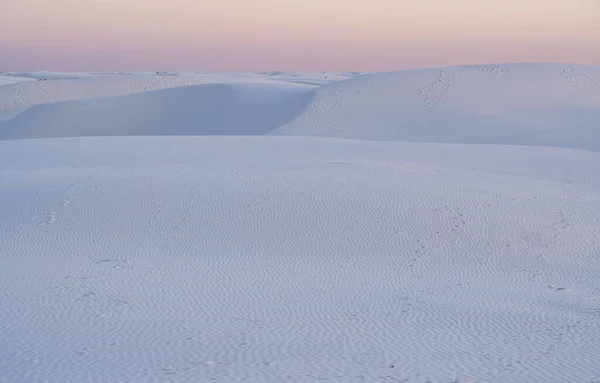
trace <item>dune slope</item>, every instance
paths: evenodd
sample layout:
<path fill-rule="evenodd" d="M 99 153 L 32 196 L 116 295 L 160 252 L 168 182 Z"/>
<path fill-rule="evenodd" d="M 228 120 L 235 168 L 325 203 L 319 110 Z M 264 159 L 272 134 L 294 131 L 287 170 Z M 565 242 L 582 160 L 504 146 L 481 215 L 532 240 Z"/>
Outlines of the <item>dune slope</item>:
<path fill-rule="evenodd" d="M 507 64 L 405 71 L 361 76 L 318 89 L 310 105 L 297 119 L 275 130 L 272 134 L 320 136 L 369 140 L 541 145 L 600 150 L 600 68 L 557 64 Z"/>
<path fill-rule="evenodd" d="M 46 81 L 30 81 L 11 84 L 0 87 L 0 116 L 13 116 L 32 106 L 49 103 L 63 101 L 109 97 L 175 87 L 200 84 L 206 82 L 205 78 L 189 76 L 127 76 L 95 76 L 68 78 L 62 77 L 56 78 L 52 77 Z"/>
<path fill-rule="evenodd" d="M 479 145 L 392 143 L 295 137 L 98 137 L 94 138 L 0 141 L 0 202 L 0 230 L 1 261 L 0 274 L 0 381 L 23 383 L 45 381 L 223 382 L 246 381 L 441 382 L 591 382 L 599 380 L 598 357 L 600 353 L 600 231 L 600 162 L 597 153 L 555 148 Z"/>
<path fill-rule="evenodd" d="M 306 106 L 310 100 L 312 85 L 273 82 L 263 83 L 207 84 L 173 88 L 109 98 L 69 101 L 37 105 L 7 121 L 0 121 L 0 140 L 32 138 L 59 137 L 149 135 L 247 135 L 264 134 L 281 125 L 293 120 Z"/>
<path fill-rule="evenodd" d="M 353 74 L 319 73 L 277 73 L 276 75 L 251 73 L 222 73 L 218 72 L 202 73 L 193 73 L 161 72 L 153 74 L 149 73 L 67 73 L 40 72 L 36 73 L 15 73 L 0 75 L 0 117 L 5 119 L 14 116 L 32 106 L 55 102 L 111 97 L 191 85 L 222 83 L 259 82 L 257 83 L 287 82 L 320 85 L 328 84 L 350 78 Z M 26 77 L 14 77 L 18 75 Z"/>
<path fill-rule="evenodd" d="M 0 122 L 0 140 L 21 138 L 180 134 L 194 135 L 259 134 L 321 136 L 364 140 L 553 146 L 599 151 L 600 144 L 600 68 L 557 64 L 508 64 L 431 69 L 362 75 L 342 81 L 342 74 L 332 74 L 332 79 L 313 79 L 309 76 L 277 73 L 192 76 L 117 76 L 74 80 L 62 80 L 17 84 L 0 87 L 5 113 L 29 106 L 23 113 Z M 180 85 L 201 81 L 219 83 L 186 87 Z M 21 88 L 29 90 L 12 94 L 8 91 Z"/>

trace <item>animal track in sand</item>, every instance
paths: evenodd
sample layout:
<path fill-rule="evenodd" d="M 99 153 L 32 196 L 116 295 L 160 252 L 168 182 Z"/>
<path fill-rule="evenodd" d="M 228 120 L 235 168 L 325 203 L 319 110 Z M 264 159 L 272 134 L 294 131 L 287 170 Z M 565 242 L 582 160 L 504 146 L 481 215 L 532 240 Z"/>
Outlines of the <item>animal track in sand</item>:
<path fill-rule="evenodd" d="M 42 222 L 38 225 L 42 226 L 46 225 L 50 225 L 56 222 L 57 218 L 57 216 L 56 212 L 51 212 L 47 221 L 43 222 Z"/>
<path fill-rule="evenodd" d="M 85 347 L 87 348 L 83 348 L 72 352 L 74 353 L 81 356 L 88 356 L 90 351 L 91 351 L 91 348 L 89 348 Z"/>
<path fill-rule="evenodd" d="M 409 267 L 414 267 L 427 253 L 428 243 L 435 237 L 443 234 L 454 233 L 461 229 L 464 226 L 468 224 L 463 210 L 459 208 L 452 208 L 447 205 L 442 206 L 444 207 L 433 209 L 433 212 L 439 213 L 443 215 L 449 215 L 453 217 L 449 224 L 444 221 L 443 225 L 427 238 L 420 238 L 416 239 L 417 246 L 414 250 L 414 256 L 408 266 Z"/>
<path fill-rule="evenodd" d="M 61 187 L 53 192 L 60 196 L 61 196 L 60 203 L 56 202 L 55 209 L 49 212 L 47 220 L 39 222 L 38 226 L 50 225 L 56 223 L 59 211 L 68 207 L 73 203 L 73 197 L 77 188 L 84 184 L 91 182 L 103 172 L 95 168 L 95 170 L 89 172 L 82 177 Z M 90 188 L 91 191 L 100 190 L 104 188 L 104 184 L 100 184 Z M 42 199 L 44 195 L 39 191 L 35 192 L 37 198 Z M 76 169 L 80 166 L 70 161 L 70 166 Z M 32 220 L 36 220 L 36 218 L 32 218 Z"/>
<path fill-rule="evenodd" d="M 562 70 L 561 73 L 562 77 L 566 79 L 576 90 L 588 96 L 596 97 L 600 97 L 600 86 L 597 82 L 592 79 L 582 71 L 570 65 L 568 68 Z"/>
<path fill-rule="evenodd" d="M 464 74 L 464 70 L 449 76 L 445 75 L 443 71 L 440 71 L 436 79 L 431 83 L 417 89 L 417 98 L 422 101 L 426 109 L 425 114 L 416 121 L 410 123 L 405 126 L 405 129 L 413 127 L 414 125 L 423 124 L 436 120 L 441 105 L 443 101 L 452 89 L 452 83 L 454 79 Z"/>
<path fill-rule="evenodd" d="M 510 72 L 510 69 L 501 66 L 495 65 L 475 65 L 474 67 L 477 71 L 490 73 L 499 74 L 506 73 Z"/>
<path fill-rule="evenodd" d="M 60 300 L 70 300 L 77 305 L 85 305 L 87 311 L 85 315 L 92 315 L 105 316 L 109 312 L 114 313 L 121 312 L 125 306 L 129 305 L 129 301 L 115 296 L 105 288 L 109 285 L 103 282 L 112 277 L 114 273 L 123 272 L 118 270 L 132 270 L 133 266 L 131 262 L 123 260 L 102 259 L 91 264 L 91 268 L 87 270 L 86 275 L 70 275 L 64 276 L 58 284 L 50 288 L 56 298 Z M 71 310 L 78 306 L 68 308 Z"/>

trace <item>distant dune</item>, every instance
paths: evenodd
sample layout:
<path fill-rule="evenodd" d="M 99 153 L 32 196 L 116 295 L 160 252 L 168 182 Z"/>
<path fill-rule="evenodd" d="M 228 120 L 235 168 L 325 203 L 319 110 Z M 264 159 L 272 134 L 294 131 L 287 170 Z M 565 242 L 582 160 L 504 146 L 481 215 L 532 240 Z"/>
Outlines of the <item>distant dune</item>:
<path fill-rule="evenodd" d="M 600 68 L 554 64 L 513 64 L 447 68 L 407 71 L 362 76 L 318 89 L 307 109 L 294 121 L 273 131 L 274 134 L 320 136 L 369 140 L 542 145 L 600 150 Z"/>
<path fill-rule="evenodd" d="M 46 72 L 30 73 L 26 72 L 0 76 L 0 118 L 12 117 L 30 107 L 42 104 L 56 102 L 109 97 L 198 84 L 253 82 L 286 82 L 322 85 L 351 78 L 350 74 L 308 73 L 298 74 L 281 72 L 276 74 L 231 73 L 169 73 L 165 72 L 151 73 L 64 73 Z"/>
<path fill-rule="evenodd" d="M 0 116 L 19 113 L 32 106 L 60 101 L 98 98 L 115 96 L 181 86 L 205 83 L 205 79 L 200 77 L 150 76 L 87 76 L 71 79 L 64 75 L 60 77 L 54 76 L 45 81 L 31 81 L 17 83 L 0 87 Z"/>
<path fill-rule="evenodd" d="M 600 150 L 600 68 L 557 64 L 509 64 L 417 70 L 364 75 L 348 79 L 339 74 L 320 87 L 306 75 L 266 73 L 252 75 L 158 76 L 119 76 L 16 84 L 0 88 L 0 108 L 7 112 L 33 106 L 17 116 L 0 123 L 0 139 L 121 135 L 222 135 L 226 134 L 245 135 L 267 134 L 321 136 L 364 140 L 539 145 Z M 190 88 L 181 86 L 204 82 L 238 84 Z M 140 92 L 137 96 L 118 98 L 110 97 Z M 153 91 L 163 88 L 177 88 L 170 91 Z M 78 100 L 65 103 L 55 103 L 61 100 Z"/>
<path fill-rule="evenodd" d="M 2 75 L 1 71 L 0 74 L 0 88 L 7 85 L 25 82 L 33 81 L 35 80 L 27 77 L 11 76 Z"/>
<path fill-rule="evenodd" d="M 13 118 L 0 124 L 0 139 L 12 139 L 58 137 L 155 135 L 247 135 L 264 134 L 292 120 L 307 106 L 312 94 L 307 92 L 312 86 L 290 83 L 267 83 L 207 84 L 181 87 L 108 98 L 59 102 L 34 106 Z"/>

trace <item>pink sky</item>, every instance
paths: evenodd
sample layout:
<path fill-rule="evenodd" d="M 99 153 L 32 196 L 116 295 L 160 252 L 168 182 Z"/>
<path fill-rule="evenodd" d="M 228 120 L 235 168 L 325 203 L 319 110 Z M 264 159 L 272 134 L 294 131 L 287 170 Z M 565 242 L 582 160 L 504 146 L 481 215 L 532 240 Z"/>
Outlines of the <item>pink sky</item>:
<path fill-rule="evenodd" d="M 564 62 L 600 65 L 600 0 L 244 0 L 0 0 L 0 70 L 119 71 L 180 70 L 184 71 L 335 70 L 378 71 L 410 68 L 500 62 Z"/>

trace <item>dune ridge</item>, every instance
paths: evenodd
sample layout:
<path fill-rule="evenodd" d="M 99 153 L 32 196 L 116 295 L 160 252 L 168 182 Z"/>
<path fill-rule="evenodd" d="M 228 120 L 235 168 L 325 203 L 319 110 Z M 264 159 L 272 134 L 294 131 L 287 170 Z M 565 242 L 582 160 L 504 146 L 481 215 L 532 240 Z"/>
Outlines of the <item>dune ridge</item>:
<path fill-rule="evenodd" d="M 503 144 L 566 147 L 599 151 L 600 142 L 600 68 L 562 64 L 505 64 L 442 68 L 361 75 L 341 81 L 337 78 L 322 86 L 289 74 L 269 73 L 261 74 L 260 81 L 245 82 L 243 76 L 223 82 L 223 75 L 214 74 L 211 81 L 222 84 L 209 87 L 204 84 L 193 91 L 180 85 L 204 80 L 200 77 L 159 76 L 151 81 L 124 76 L 101 80 L 93 78 L 89 90 L 77 84 L 75 93 L 69 96 L 69 86 L 61 85 L 61 96 L 52 96 L 53 101 L 71 97 L 76 101 L 43 103 L 43 97 L 37 100 L 35 105 L 13 118 L 0 122 L 0 139 L 110 135 L 212 135 L 235 134 L 250 135 L 263 134 L 320 136 L 363 140 Z M 109 100 L 120 91 L 139 94 Z M 222 99 L 228 82 L 235 92 Z M 171 91 L 147 91 L 153 87 L 169 87 Z M 84 100 L 78 99 L 102 95 L 110 95 L 104 98 Z M 28 98 L 22 98 L 18 105 L 28 106 Z M 5 111 L 15 107 L 9 102 L 4 104 Z M 270 77 L 282 79 L 278 81 L 263 80 Z M 238 97 L 249 102 L 238 102 Z M 270 102 L 253 102 L 266 99 Z"/>
<path fill-rule="evenodd" d="M 40 73 L 15 73 L 0 75 L 0 118 L 12 117 L 32 106 L 49 103 L 110 97 L 192 85 L 223 83 L 255 82 L 260 83 L 285 82 L 299 83 L 317 86 L 351 78 L 352 74 L 334 73 L 304 73 L 300 74 L 286 73 L 269 74 L 249 73 L 221 73 L 217 72 L 203 73 L 162 73 L 64 73 L 42 72 Z M 28 77 L 15 77 L 19 75 Z"/>
<path fill-rule="evenodd" d="M 306 110 L 295 120 L 274 130 L 271 134 L 319 136 L 386 141 L 475 143 L 556 146 L 600 150 L 600 68 L 561 64 L 505 64 L 404 71 L 361 76 L 315 90 L 313 100 Z"/>

